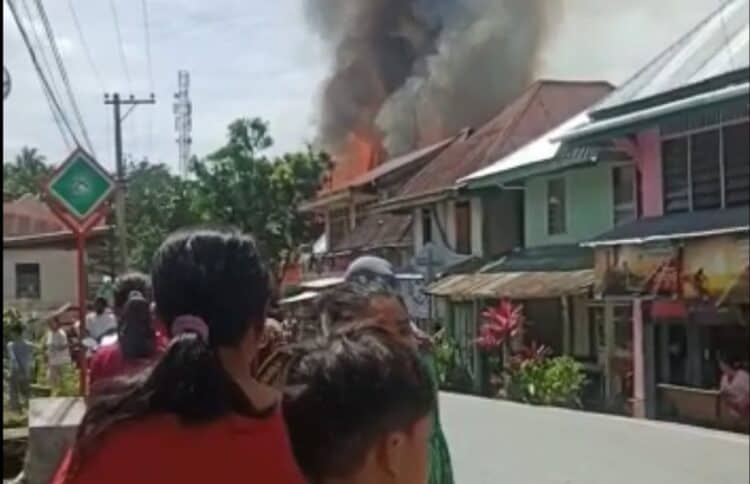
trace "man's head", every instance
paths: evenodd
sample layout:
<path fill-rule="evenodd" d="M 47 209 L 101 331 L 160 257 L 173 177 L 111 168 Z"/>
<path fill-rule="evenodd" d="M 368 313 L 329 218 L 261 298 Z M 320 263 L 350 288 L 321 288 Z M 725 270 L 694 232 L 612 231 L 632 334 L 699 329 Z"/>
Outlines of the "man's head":
<path fill-rule="evenodd" d="M 327 337 L 312 343 L 308 352 L 294 363 L 288 373 L 287 385 L 289 389 L 284 405 L 284 411 L 294 452 L 300 466 L 313 484 L 323 484 L 331 482 L 362 483 L 424 484 L 427 478 L 429 437 L 431 430 L 429 415 L 435 404 L 435 396 L 428 371 L 423 365 L 414 349 L 401 343 L 389 332 L 378 327 L 353 324 L 337 330 Z"/>
<path fill-rule="evenodd" d="M 94 308 L 96 314 L 100 315 L 104 313 L 108 306 L 107 300 L 103 297 L 98 297 L 95 299 Z"/>

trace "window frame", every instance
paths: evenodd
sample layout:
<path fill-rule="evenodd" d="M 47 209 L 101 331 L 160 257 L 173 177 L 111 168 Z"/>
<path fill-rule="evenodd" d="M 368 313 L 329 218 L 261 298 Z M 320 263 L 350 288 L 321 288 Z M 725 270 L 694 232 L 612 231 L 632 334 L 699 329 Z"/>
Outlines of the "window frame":
<path fill-rule="evenodd" d="M 728 205 L 727 180 L 727 166 L 726 129 L 746 125 L 750 130 L 750 117 L 744 117 L 710 125 L 696 129 L 676 132 L 660 138 L 660 156 L 662 167 L 662 201 L 664 214 L 695 212 L 726 209 L 737 204 Z M 716 208 L 695 208 L 693 180 L 693 144 L 695 136 L 715 131 L 718 135 L 717 155 L 719 162 L 719 188 L 720 206 Z M 664 145 L 668 142 L 678 141 L 685 140 L 686 144 L 686 161 L 687 203 L 687 209 L 683 211 L 667 210 L 666 195 L 666 187 L 667 179 L 664 174 Z"/>
<path fill-rule="evenodd" d="M 612 207 L 613 225 L 618 226 L 632 221 L 638 219 L 638 171 L 635 163 L 628 163 L 626 164 L 619 164 L 612 167 L 611 171 L 612 195 L 613 203 Z M 618 203 L 617 196 L 617 190 L 618 186 L 617 181 L 617 171 L 627 170 L 631 172 L 631 200 L 627 203 Z M 627 210 L 631 210 L 631 217 L 625 220 L 618 220 L 618 214 Z"/>
<path fill-rule="evenodd" d="M 567 234 L 568 230 L 567 219 L 568 221 L 567 212 L 568 205 L 567 200 L 567 178 L 563 176 L 551 178 L 546 180 L 546 193 L 545 202 L 546 208 L 547 236 L 558 236 Z M 552 206 L 551 202 L 552 186 L 558 183 L 561 188 L 562 186 L 562 207 L 558 212 L 562 218 L 560 229 L 553 230 L 553 220 L 551 210 Z"/>
<path fill-rule="evenodd" d="M 472 254 L 472 205 L 470 200 L 459 200 L 454 203 L 454 217 L 455 239 L 455 251 L 460 254 L 467 255 Z M 462 227 L 459 221 L 459 212 L 465 212 L 465 226 Z M 465 238 L 462 239 L 460 228 L 465 228 Z"/>
<path fill-rule="evenodd" d="M 40 300 L 42 296 L 41 277 L 41 264 L 34 262 L 18 262 L 14 264 L 15 286 L 15 293 L 16 299 L 23 299 Z M 36 285 L 36 289 L 35 294 L 30 296 L 25 293 L 25 289 L 21 288 L 21 280 L 23 278 L 35 275 L 36 279 L 35 283 Z M 22 275 L 20 269 L 22 268 L 35 268 L 35 274 L 26 273 Z"/>
<path fill-rule="evenodd" d="M 424 245 L 433 241 L 433 226 L 432 213 L 431 209 L 427 208 L 421 208 L 420 211 L 421 220 L 422 240 L 422 244 Z"/>

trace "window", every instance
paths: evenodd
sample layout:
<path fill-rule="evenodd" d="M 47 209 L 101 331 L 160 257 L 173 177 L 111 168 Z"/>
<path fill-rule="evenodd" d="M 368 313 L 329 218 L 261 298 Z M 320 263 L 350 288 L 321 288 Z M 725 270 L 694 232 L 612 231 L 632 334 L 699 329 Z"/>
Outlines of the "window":
<path fill-rule="evenodd" d="M 547 189 L 547 211 L 548 233 L 550 235 L 564 234 L 566 231 L 566 187 L 564 178 L 548 180 Z"/>
<path fill-rule="evenodd" d="M 635 168 L 632 166 L 620 166 L 614 168 L 612 172 L 613 180 L 614 210 L 614 221 L 615 225 L 619 225 L 635 219 L 636 215 L 636 203 L 635 190 L 636 186 L 635 179 Z"/>
<path fill-rule="evenodd" d="M 724 142 L 723 146 L 725 170 L 725 186 L 726 206 L 747 205 L 750 201 L 750 126 L 746 123 L 724 127 L 722 134 Z"/>
<path fill-rule="evenodd" d="M 40 268 L 39 264 L 33 263 L 21 263 L 15 265 L 16 285 L 16 299 L 40 299 L 41 295 L 40 286 Z"/>
<path fill-rule="evenodd" d="M 425 244 L 432 242 L 432 220 L 431 211 L 428 209 L 424 209 L 421 211 L 422 229 L 422 243 Z"/>
<path fill-rule="evenodd" d="M 721 182 L 720 143 L 720 132 L 716 130 L 701 133 L 692 136 L 690 146 L 690 173 L 692 204 L 694 210 L 714 209 L 721 208 Z"/>
<path fill-rule="evenodd" d="M 329 247 L 332 248 L 337 247 L 346 237 L 350 231 L 350 217 L 348 209 L 341 209 L 330 212 L 329 223 L 330 224 Z"/>
<path fill-rule="evenodd" d="M 471 254 L 471 206 L 469 201 L 464 201 L 455 203 L 455 216 L 456 238 L 456 251 L 461 254 Z"/>
<path fill-rule="evenodd" d="M 688 170 L 687 162 L 688 152 L 688 138 L 678 138 L 680 139 L 670 140 L 663 143 L 663 184 L 664 212 L 669 213 L 685 212 L 689 210 L 688 189 L 687 176 Z"/>
<path fill-rule="evenodd" d="M 750 144 L 748 132 L 750 128 L 747 120 L 739 123 L 666 140 L 662 145 L 663 181 L 664 211 L 670 213 L 716 209 L 748 204 L 750 200 Z"/>

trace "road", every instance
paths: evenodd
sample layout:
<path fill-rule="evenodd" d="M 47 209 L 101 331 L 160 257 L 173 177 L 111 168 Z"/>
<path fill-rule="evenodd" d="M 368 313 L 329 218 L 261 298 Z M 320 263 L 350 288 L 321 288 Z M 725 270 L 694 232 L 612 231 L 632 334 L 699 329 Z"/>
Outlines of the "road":
<path fill-rule="evenodd" d="M 542 408 L 451 394 L 441 394 L 441 417 L 452 455 L 456 484 L 746 484 L 750 483 L 749 440 L 747 436 L 667 423 L 639 420 L 551 408 Z"/>

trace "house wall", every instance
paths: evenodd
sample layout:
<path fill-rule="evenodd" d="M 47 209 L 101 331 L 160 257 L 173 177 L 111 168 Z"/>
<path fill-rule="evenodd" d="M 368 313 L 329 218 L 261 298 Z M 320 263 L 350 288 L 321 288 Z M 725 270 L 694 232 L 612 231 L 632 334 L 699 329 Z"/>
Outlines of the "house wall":
<path fill-rule="evenodd" d="M 606 164 L 597 166 L 577 169 L 554 175 L 537 176 L 527 180 L 524 197 L 525 207 L 524 225 L 525 229 L 525 245 L 529 247 L 558 244 L 568 244 L 575 243 L 600 234 L 613 227 L 614 221 L 612 167 Z M 566 221 L 567 229 L 564 234 L 548 235 L 547 204 L 547 181 L 556 178 L 564 178 L 566 183 Z"/>
<path fill-rule="evenodd" d="M 634 161 L 640 175 L 642 212 L 642 217 L 651 217 L 663 215 L 663 195 L 661 139 L 658 129 L 640 132 L 635 138 L 617 140 L 616 145 L 630 155 Z"/>
<path fill-rule="evenodd" d="M 76 255 L 74 250 L 43 248 L 13 249 L 3 248 L 3 302 L 21 304 L 16 298 L 16 264 L 23 263 L 36 263 L 40 265 L 40 300 L 28 301 L 23 301 L 23 306 L 33 309 L 52 309 L 67 303 L 73 303 L 77 302 L 76 269 Z"/>

